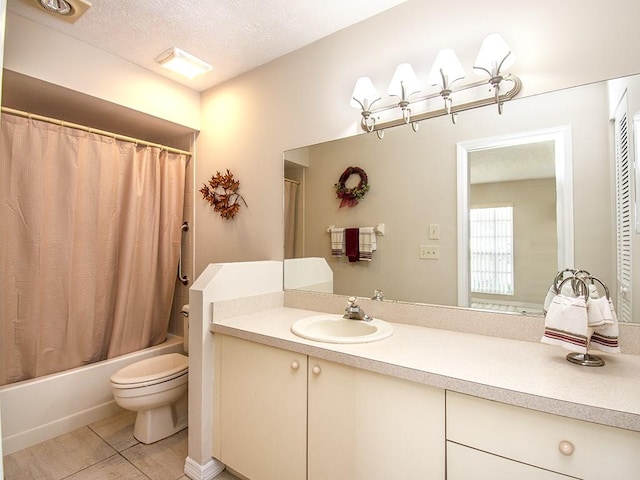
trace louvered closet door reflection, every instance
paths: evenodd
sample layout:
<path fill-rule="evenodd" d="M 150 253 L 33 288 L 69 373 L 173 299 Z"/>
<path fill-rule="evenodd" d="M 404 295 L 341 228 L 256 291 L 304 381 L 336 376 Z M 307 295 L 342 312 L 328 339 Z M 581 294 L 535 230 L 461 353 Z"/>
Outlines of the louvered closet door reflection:
<path fill-rule="evenodd" d="M 629 148 L 629 124 L 627 112 L 627 97 L 625 92 L 616 110 L 614 125 L 616 172 L 616 238 L 617 246 L 616 250 L 617 264 L 616 272 L 618 287 L 617 303 L 616 308 L 619 321 L 627 322 L 632 321 L 632 236 L 633 212 L 632 208 L 633 190 L 633 164 Z"/>

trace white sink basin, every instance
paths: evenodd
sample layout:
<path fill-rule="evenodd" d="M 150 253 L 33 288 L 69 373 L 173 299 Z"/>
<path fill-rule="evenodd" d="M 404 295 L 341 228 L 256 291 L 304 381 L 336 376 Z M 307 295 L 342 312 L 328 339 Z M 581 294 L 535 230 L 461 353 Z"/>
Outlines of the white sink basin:
<path fill-rule="evenodd" d="M 325 314 L 304 318 L 297 321 L 292 325 L 291 330 L 295 335 L 311 340 L 330 343 L 346 343 L 344 344 L 373 342 L 387 338 L 393 334 L 393 329 L 392 325 L 384 321 L 375 318 L 368 322 L 361 320 L 344 319 L 341 315 Z"/>

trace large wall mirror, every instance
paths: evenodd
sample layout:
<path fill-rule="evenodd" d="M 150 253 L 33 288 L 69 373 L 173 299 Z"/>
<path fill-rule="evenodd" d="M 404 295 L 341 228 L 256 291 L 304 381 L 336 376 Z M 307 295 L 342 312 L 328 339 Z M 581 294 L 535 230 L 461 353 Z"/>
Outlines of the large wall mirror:
<path fill-rule="evenodd" d="M 616 161 L 613 119 L 625 91 L 630 119 L 640 108 L 640 75 L 514 100 L 505 104 L 502 116 L 493 105 L 461 113 L 454 125 L 448 116 L 423 121 L 416 133 L 408 126 L 389 129 L 381 140 L 374 134 L 364 134 L 285 152 L 285 287 L 372 298 L 376 289 L 382 290 L 387 300 L 512 311 L 522 314 L 540 315 L 546 291 L 558 270 L 567 267 L 585 269 L 607 282 L 616 303 L 621 296 L 640 309 L 631 281 L 619 282 L 619 224 L 616 220 Z M 373 227 L 384 224 L 384 235 L 377 236 L 377 245 L 370 261 L 349 262 L 346 256 L 332 256 L 330 227 Z M 500 277 L 492 266 L 495 286 L 479 274 L 478 259 L 488 256 L 478 248 L 482 222 L 488 221 L 509 231 L 493 254 L 508 262 L 509 275 Z M 355 207 L 341 207 L 333 186 L 349 165 L 365 169 L 371 188 Z M 421 258 L 425 246 L 436 247 L 438 258 Z M 508 220 L 495 220 L 507 212 Z"/>

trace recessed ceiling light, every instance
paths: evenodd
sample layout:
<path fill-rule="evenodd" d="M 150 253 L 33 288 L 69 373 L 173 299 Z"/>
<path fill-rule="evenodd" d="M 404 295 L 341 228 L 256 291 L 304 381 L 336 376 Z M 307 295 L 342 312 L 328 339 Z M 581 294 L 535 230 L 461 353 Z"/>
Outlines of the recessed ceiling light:
<path fill-rule="evenodd" d="M 53 14 L 65 16 L 73 14 L 73 7 L 67 1 L 63 0 L 39 0 L 40 5 L 48 12 Z"/>
<path fill-rule="evenodd" d="M 75 23 L 91 6 L 91 3 L 85 0 L 21 0 L 24 2 L 56 17 L 71 23 Z"/>
<path fill-rule="evenodd" d="M 159 64 L 164 67 L 191 79 L 199 75 L 212 70 L 212 66 L 200 59 L 176 47 L 173 47 L 159 55 L 155 60 Z"/>

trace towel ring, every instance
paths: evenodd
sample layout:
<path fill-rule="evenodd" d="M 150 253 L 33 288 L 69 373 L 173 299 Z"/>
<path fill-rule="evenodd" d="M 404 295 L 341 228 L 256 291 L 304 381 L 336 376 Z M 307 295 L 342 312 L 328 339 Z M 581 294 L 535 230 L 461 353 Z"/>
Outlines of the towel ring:
<path fill-rule="evenodd" d="M 607 286 L 603 281 L 596 277 L 591 275 L 588 277 L 589 281 L 590 279 L 592 284 L 594 284 L 594 280 L 600 284 L 603 288 L 604 289 L 607 300 L 610 300 L 610 294 L 609 290 Z"/>
<path fill-rule="evenodd" d="M 561 292 L 562 287 L 567 281 L 571 281 L 571 285 L 574 293 L 576 296 L 580 296 L 581 294 L 580 290 L 583 289 L 586 302 L 589 298 L 589 291 L 588 287 L 586 283 L 582 278 L 573 276 L 575 277 L 568 277 L 562 281 L 558 287 L 558 293 Z M 582 286 L 578 285 L 582 283 Z"/>
<path fill-rule="evenodd" d="M 565 276 L 564 276 L 567 272 L 571 273 L 571 277 L 566 277 L 566 279 L 569 279 L 574 277 L 578 271 L 574 269 L 569 268 L 565 268 L 564 270 L 559 271 L 554 279 L 553 286 L 554 290 L 556 294 L 560 293 L 559 284 L 565 280 Z"/>

